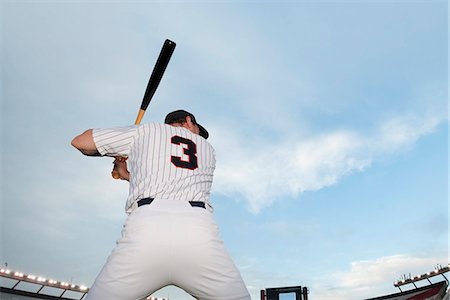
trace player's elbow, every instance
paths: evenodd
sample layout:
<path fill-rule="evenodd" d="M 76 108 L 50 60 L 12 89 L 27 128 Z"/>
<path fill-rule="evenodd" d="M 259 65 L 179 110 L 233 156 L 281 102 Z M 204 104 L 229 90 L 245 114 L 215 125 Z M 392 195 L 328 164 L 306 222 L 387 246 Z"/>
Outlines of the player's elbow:
<path fill-rule="evenodd" d="M 76 148 L 79 149 L 79 142 L 80 144 L 79 140 L 79 136 L 77 136 L 71 141 L 71 145 Z"/>
<path fill-rule="evenodd" d="M 93 156 L 99 155 L 98 151 L 93 140 L 92 129 L 88 129 L 90 130 L 87 130 L 83 133 L 77 136 L 72 140 L 71 145 L 86 155 Z"/>
<path fill-rule="evenodd" d="M 86 136 L 87 132 L 86 130 L 85 132 L 77 136 L 71 141 L 71 145 L 77 149 L 79 150 L 83 149 L 86 143 L 86 139 L 85 134 Z"/>

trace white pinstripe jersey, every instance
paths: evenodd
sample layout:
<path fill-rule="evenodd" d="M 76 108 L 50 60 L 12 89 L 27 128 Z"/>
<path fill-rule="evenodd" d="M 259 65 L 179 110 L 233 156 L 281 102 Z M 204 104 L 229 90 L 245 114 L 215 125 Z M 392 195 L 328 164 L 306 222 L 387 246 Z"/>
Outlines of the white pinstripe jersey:
<path fill-rule="evenodd" d="M 164 124 L 150 123 L 146 124 L 93 130 L 93 137 L 96 146 L 101 155 L 112 156 L 123 156 L 128 157 L 127 164 L 130 174 L 129 183 L 130 181 L 129 194 L 126 205 L 126 211 L 129 211 L 133 203 L 137 200 L 148 197 L 171 200 L 202 201 L 208 205 L 215 166 L 215 152 L 212 146 L 202 137 L 182 127 L 176 127 Z"/>

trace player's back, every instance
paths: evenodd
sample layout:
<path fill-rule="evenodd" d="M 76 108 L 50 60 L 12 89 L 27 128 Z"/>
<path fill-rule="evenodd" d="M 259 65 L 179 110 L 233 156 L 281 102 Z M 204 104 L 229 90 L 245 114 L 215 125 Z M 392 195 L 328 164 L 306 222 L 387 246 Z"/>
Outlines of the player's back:
<path fill-rule="evenodd" d="M 200 201 L 208 203 L 215 165 L 215 155 L 213 147 L 202 137 L 193 133 L 186 128 L 154 123 L 150 123 L 138 126 L 132 143 L 128 160 L 128 168 L 130 172 L 130 194 L 128 200 L 128 206 L 137 199 L 147 197 L 171 200 Z"/>

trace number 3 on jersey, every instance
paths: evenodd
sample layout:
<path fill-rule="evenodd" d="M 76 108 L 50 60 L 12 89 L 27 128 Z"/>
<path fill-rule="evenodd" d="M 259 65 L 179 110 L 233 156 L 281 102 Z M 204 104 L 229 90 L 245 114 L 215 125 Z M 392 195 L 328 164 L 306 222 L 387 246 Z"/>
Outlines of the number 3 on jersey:
<path fill-rule="evenodd" d="M 171 139 L 171 143 L 176 145 L 180 145 L 182 144 L 188 146 L 186 147 L 182 146 L 183 148 L 183 153 L 188 156 L 188 160 L 184 160 L 180 157 L 176 156 L 171 156 L 171 162 L 177 167 L 193 170 L 197 168 L 198 168 L 197 151 L 196 145 L 192 140 L 188 139 L 178 136 L 173 136 Z"/>

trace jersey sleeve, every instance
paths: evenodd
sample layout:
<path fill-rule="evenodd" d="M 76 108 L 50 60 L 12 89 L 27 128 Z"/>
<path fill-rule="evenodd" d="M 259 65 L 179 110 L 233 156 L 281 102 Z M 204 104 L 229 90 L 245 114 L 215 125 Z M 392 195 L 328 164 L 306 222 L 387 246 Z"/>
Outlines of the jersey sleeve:
<path fill-rule="evenodd" d="M 138 126 L 127 126 L 123 127 L 119 127 L 99 129 L 93 129 L 93 139 L 99 153 L 104 156 L 128 156 L 130 152 L 130 149 L 137 131 Z"/>

